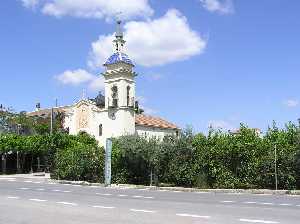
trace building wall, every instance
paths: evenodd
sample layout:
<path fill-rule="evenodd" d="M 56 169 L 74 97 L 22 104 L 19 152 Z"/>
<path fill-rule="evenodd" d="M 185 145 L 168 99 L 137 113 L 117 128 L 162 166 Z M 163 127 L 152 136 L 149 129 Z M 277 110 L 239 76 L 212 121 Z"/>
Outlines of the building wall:
<path fill-rule="evenodd" d="M 72 107 L 66 111 L 66 114 L 64 124 L 64 128 L 69 128 L 69 133 L 75 135 L 82 131 L 83 131 L 95 137 L 99 141 L 100 145 L 104 146 L 107 138 L 123 136 L 124 135 L 130 135 L 135 133 L 135 117 L 134 112 L 131 108 L 115 109 L 101 109 L 92 103 L 88 101 L 80 101 Z M 102 125 L 102 134 L 100 137 L 100 129 L 100 125 Z"/>
<path fill-rule="evenodd" d="M 164 140 L 162 139 L 166 136 L 174 135 L 175 137 L 177 134 L 177 130 L 171 129 L 165 129 L 153 127 L 149 127 L 145 126 L 136 125 L 136 134 L 138 134 L 140 136 L 148 138 L 148 139 L 151 138 L 155 137 L 159 139 L 160 140 Z"/>

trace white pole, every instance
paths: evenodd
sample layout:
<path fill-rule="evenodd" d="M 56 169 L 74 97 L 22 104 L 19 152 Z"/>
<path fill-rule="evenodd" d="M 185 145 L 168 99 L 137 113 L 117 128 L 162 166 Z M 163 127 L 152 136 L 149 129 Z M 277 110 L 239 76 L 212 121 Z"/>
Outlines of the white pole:
<path fill-rule="evenodd" d="M 277 148 L 275 144 L 275 182 L 276 192 L 278 189 L 278 184 L 277 169 Z"/>

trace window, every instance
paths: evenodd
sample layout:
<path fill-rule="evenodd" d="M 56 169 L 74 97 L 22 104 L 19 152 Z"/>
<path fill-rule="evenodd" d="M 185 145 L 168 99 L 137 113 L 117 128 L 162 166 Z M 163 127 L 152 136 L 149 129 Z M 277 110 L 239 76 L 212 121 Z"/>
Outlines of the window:
<path fill-rule="evenodd" d="M 118 87 L 117 86 L 113 86 L 111 90 L 112 92 L 112 102 L 113 106 L 112 104 L 113 107 L 118 107 Z"/>
<path fill-rule="evenodd" d="M 130 86 L 127 86 L 127 106 L 130 106 Z"/>
<path fill-rule="evenodd" d="M 103 134 L 103 125 L 101 123 L 99 126 L 99 136 L 102 136 Z"/>

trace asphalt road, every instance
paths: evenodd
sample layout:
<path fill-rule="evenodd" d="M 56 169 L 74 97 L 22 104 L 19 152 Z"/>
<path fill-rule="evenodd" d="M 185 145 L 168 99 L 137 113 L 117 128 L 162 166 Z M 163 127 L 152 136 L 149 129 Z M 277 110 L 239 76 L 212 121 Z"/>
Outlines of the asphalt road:
<path fill-rule="evenodd" d="M 285 224 L 300 224 L 300 196 L 286 196 L 264 195 L 212 193 L 200 192 L 196 193 L 167 191 L 158 191 L 146 189 L 110 188 L 83 186 L 63 184 L 53 184 L 44 179 L 16 178 L 0 178 L 0 224 L 84 224 L 128 224 L 178 223 L 191 224 L 234 224 L 261 223 L 274 224 L 278 223 Z"/>

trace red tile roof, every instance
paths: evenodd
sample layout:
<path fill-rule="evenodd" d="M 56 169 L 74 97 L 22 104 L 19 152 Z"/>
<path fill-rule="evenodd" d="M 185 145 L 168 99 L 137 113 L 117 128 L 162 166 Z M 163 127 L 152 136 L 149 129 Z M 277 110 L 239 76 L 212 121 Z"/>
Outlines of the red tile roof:
<path fill-rule="evenodd" d="M 176 126 L 176 125 L 169 122 L 158 117 L 153 117 L 148 115 L 140 114 L 138 115 L 136 115 L 135 121 L 136 125 L 145 126 L 160 128 L 165 129 L 177 129 L 179 130 L 180 128 Z"/>

